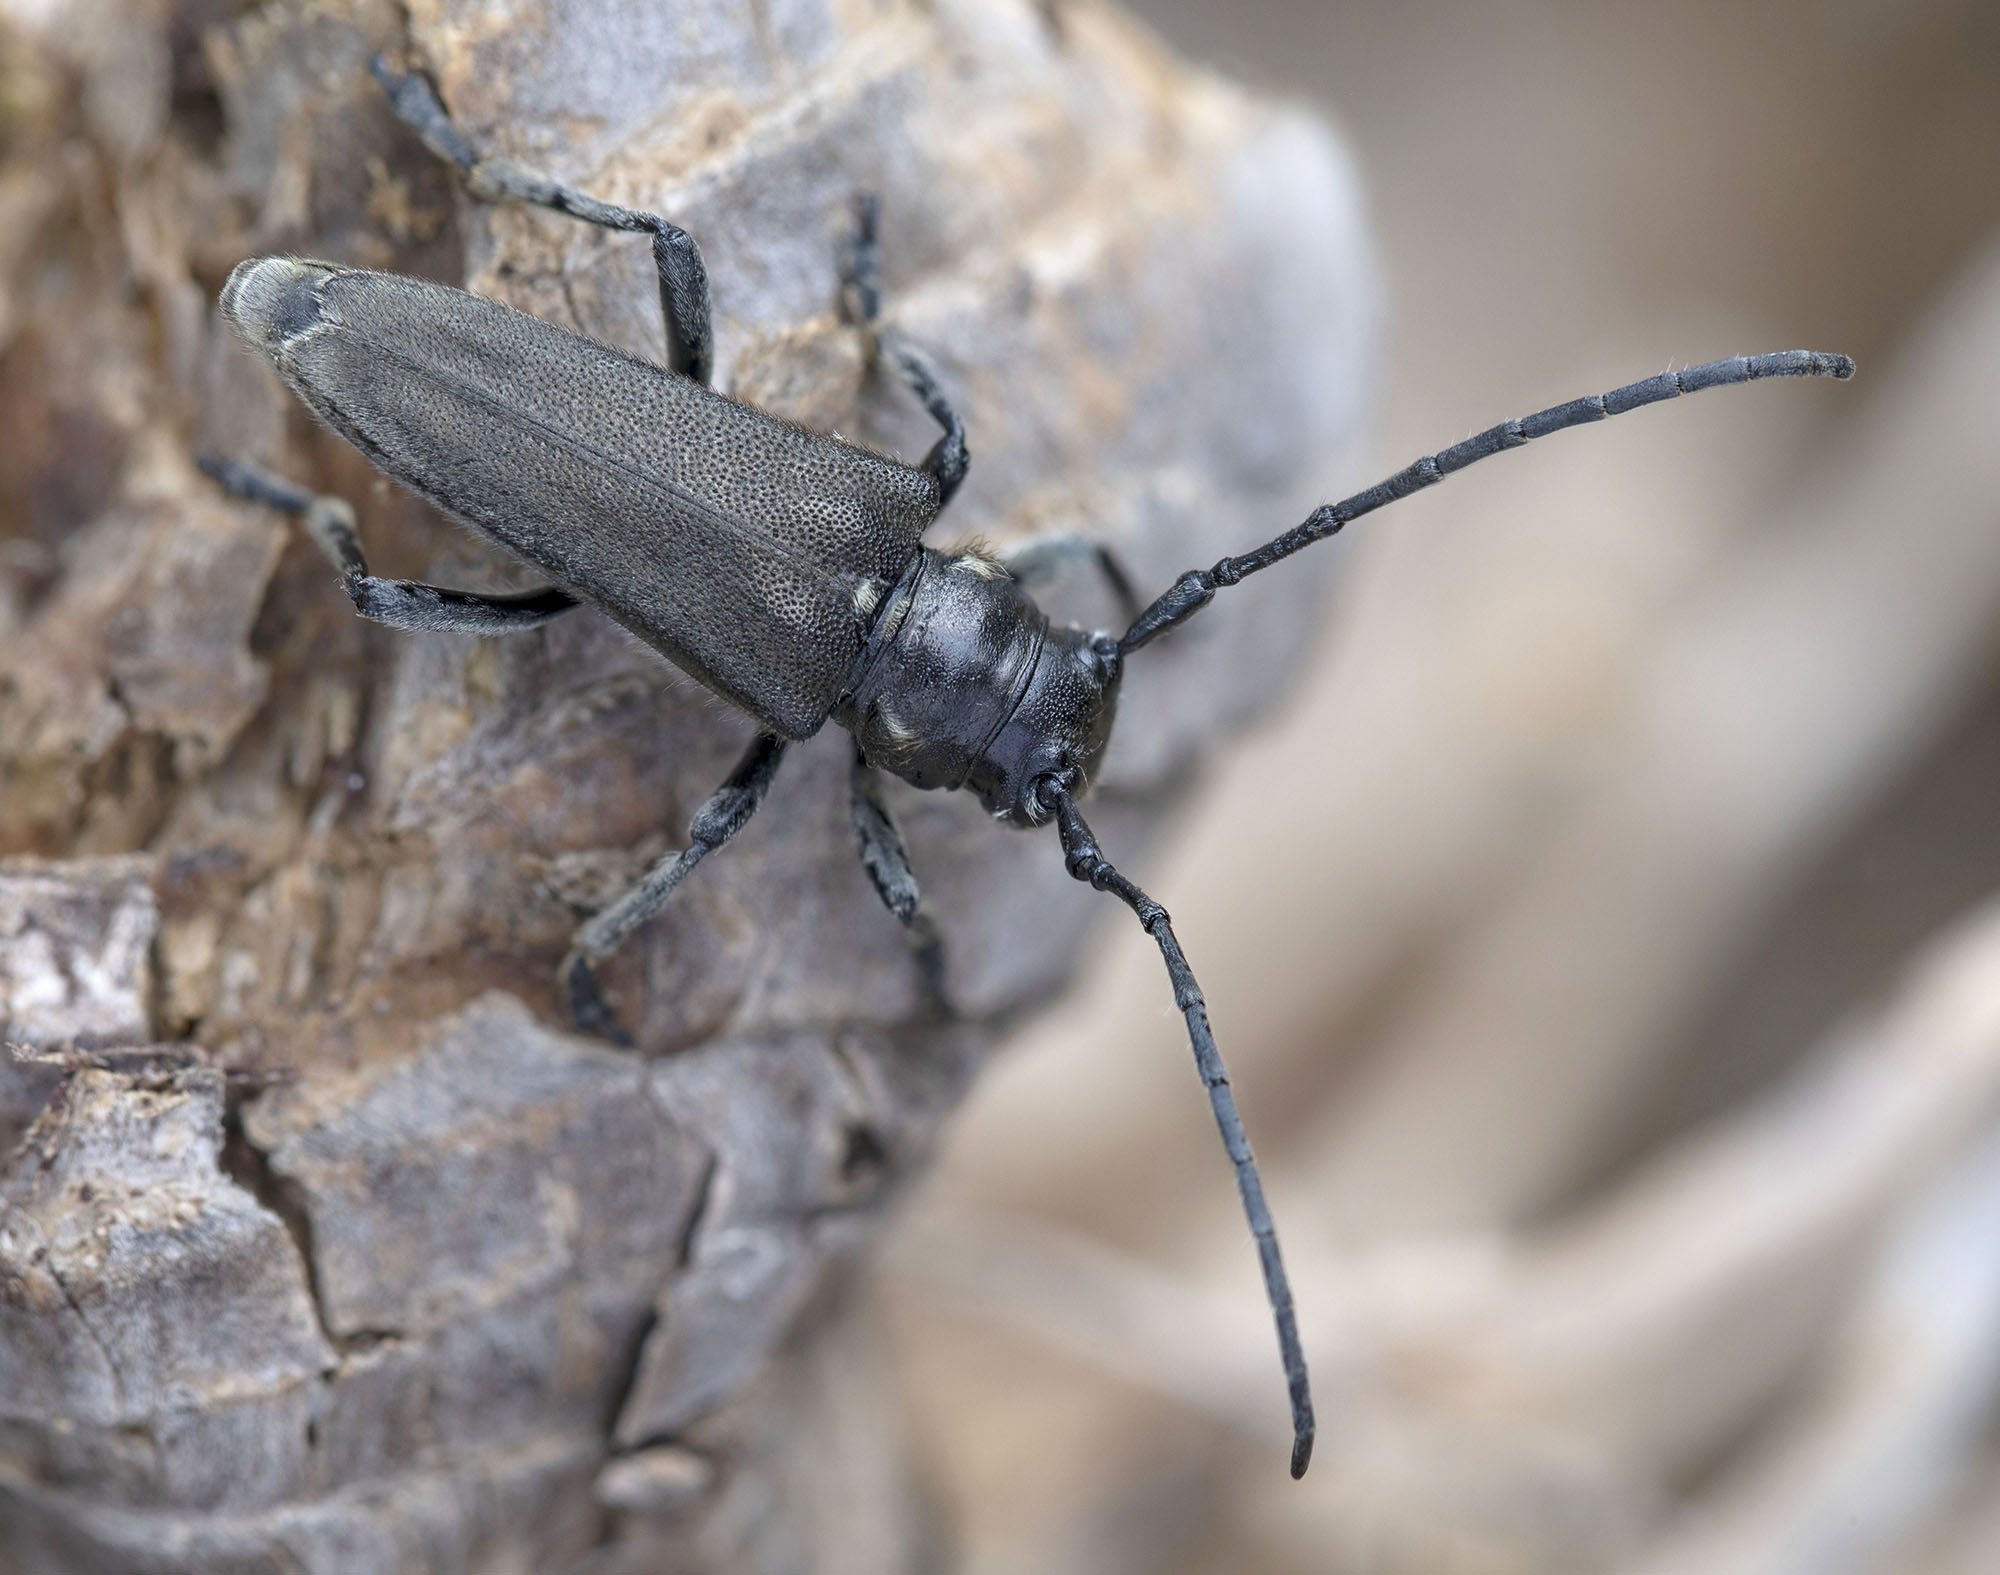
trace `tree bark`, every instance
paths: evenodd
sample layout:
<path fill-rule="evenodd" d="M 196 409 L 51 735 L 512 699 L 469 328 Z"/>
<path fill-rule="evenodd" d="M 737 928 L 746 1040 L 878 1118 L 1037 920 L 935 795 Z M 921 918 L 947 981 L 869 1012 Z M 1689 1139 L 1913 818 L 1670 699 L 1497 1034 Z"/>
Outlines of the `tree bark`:
<path fill-rule="evenodd" d="M 799 748 L 759 817 L 606 972 L 637 1053 L 564 1032 L 550 985 L 571 928 L 670 844 L 742 746 L 750 727 L 591 612 L 500 642 L 398 634 L 364 624 L 290 524 L 218 494 L 191 467 L 198 448 L 244 456 L 355 500 L 377 572 L 495 588 L 524 575 L 377 479 L 221 332 L 209 303 L 242 256 L 287 251 L 448 278 L 650 357 L 662 339 L 644 242 L 466 199 L 385 105 L 365 66 L 384 47 L 427 69 L 474 138 L 608 198 L 666 212 L 701 240 L 716 288 L 719 387 L 806 423 L 914 454 L 930 439 L 837 312 L 839 243 L 858 193 L 881 195 L 889 316 L 932 353 L 970 426 L 974 469 L 940 537 L 1079 530 L 1114 544 L 1146 589 L 1283 527 L 1334 485 L 1363 408 L 1372 296 L 1353 176 L 1323 126 L 1180 66 L 1115 12 L 1088 4 L 802 0 L 738 9 L 559 0 L 504 16 L 472 0 L 120 7 L 106 2 L 0 23 L 8 88 L 0 130 L 0 956 L 0 1145 L 0 1566 L 29 1571 L 901 1570 L 934 1566 L 941 1546 L 847 1287 L 1000 1028 L 1059 989 L 1100 901 L 1067 879 L 1052 838 L 1009 835 L 955 796 L 894 797 L 949 954 L 949 1018 L 937 1019 L 850 846 L 844 734 Z M 1332 552 L 1226 599 L 1132 673 L 1095 817 L 1114 856 L 1140 854 L 1200 754 L 1278 696 L 1312 630 Z M 1044 598 L 1058 616 L 1111 618 L 1083 577 Z"/>

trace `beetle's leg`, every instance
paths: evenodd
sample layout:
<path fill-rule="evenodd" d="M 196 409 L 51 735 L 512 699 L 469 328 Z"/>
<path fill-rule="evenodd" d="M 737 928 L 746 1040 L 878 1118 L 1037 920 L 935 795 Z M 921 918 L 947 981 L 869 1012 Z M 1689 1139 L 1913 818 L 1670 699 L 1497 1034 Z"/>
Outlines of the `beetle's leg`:
<path fill-rule="evenodd" d="M 944 959 L 941 939 L 929 914 L 922 909 L 920 889 L 911 869 L 903 840 L 882 798 L 880 777 L 856 749 L 851 775 L 850 806 L 861 861 L 885 907 L 905 926 L 905 937 L 918 965 L 926 991 L 934 1007 L 943 1008 Z"/>
<path fill-rule="evenodd" d="M 407 631 L 498 635 L 537 627 L 578 605 L 573 597 L 554 586 L 513 594 L 486 594 L 409 581 L 385 579 L 371 575 L 357 537 L 353 508 L 338 496 L 314 493 L 241 461 L 200 456 L 196 464 L 228 492 L 299 518 L 306 532 L 340 574 L 343 586 L 362 616 Z"/>
<path fill-rule="evenodd" d="M 659 912 L 688 873 L 708 854 L 727 843 L 742 829 L 762 802 L 787 748 L 786 739 L 766 732 L 755 738 L 724 783 L 695 813 L 689 827 L 689 847 L 661 858 L 635 886 L 578 930 L 558 973 L 558 994 L 576 1027 L 626 1046 L 632 1043 L 602 998 L 595 971 L 637 928 Z"/>
<path fill-rule="evenodd" d="M 928 358 L 892 326 L 880 322 L 879 251 L 877 231 L 878 201 L 872 194 L 858 199 L 856 228 L 849 237 L 845 271 L 850 313 L 870 332 L 876 354 L 915 395 L 944 433 L 921 464 L 939 484 L 941 505 L 949 500 L 965 477 L 969 459 L 963 423 L 947 401 Z"/>
<path fill-rule="evenodd" d="M 688 233 L 659 215 L 606 203 L 532 168 L 478 152 L 450 119 L 431 84 L 420 75 L 400 72 L 378 55 L 370 69 L 388 93 L 397 116 L 414 129 L 431 150 L 460 169 L 472 194 L 486 200 L 511 200 L 538 206 L 611 230 L 650 234 L 658 277 L 670 368 L 706 385 L 714 366 L 709 281 L 697 244 Z"/>
<path fill-rule="evenodd" d="M 1075 532 L 1036 536 L 999 554 L 1000 560 L 1021 584 L 1030 588 L 1047 583 L 1078 563 L 1088 562 L 1103 579 L 1127 625 L 1139 615 L 1141 606 L 1131 580 L 1118 557 L 1109 547 Z"/>
<path fill-rule="evenodd" d="M 1261 1180 L 1208 1019 L 1205 1000 L 1175 936 L 1167 912 L 1105 859 L 1072 799 L 1070 785 L 1061 778 L 1045 778 L 1039 790 L 1042 803 L 1055 817 L 1068 871 L 1076 879 L 1113 894 L 1128 905 L 1160 949 L 1225 1148 L 1235 1168 L 1240 1196 L 1256 1247 L 1273 1315 L 1295 1428 L 1290 1471 L 1295 1478 L 1304 1475 L 1316 1434 L 1309 1380 L 1291 1292 Z"/>

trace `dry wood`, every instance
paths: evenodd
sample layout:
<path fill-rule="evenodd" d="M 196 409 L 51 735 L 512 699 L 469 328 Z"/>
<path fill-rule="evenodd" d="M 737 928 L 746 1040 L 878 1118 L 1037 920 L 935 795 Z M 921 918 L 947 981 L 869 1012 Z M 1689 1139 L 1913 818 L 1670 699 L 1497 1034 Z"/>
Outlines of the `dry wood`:
<path fill-rule="evenodd" d="M 798 3 L 697 9 L 573 0 L 501 15 L 483 4 L 275 4 L 248 11 L 102 3 L 0 14 L 8 88 L 0 131 L 0 536 L 0 1016 L 30 1054 L 0 1068 L 0 1562 L 31 1572 L 914 1569 L 935 1550 L 866 1325 L 851 1314 L 856 1263 L 1002 1023 L 1058 989 L 1101 902 L 1067 880 L 1053 846 L 991 828 L 970 804 L 899 795 L 914 858 L 952 949 L 952 1022 L 927 1020 L 911 963 L 848 846 L 844 738 L 803 748 L 758 822 L 607 975 L 646 1052 L 629 1056 L 559 1030 L 549 981 L 572 924 L 671 841 L 740 747 L 747 727 L 591 614 L 504 642 L 402 636 L 365 626 L 285 522 L 218 496 L 190 467 L 200 443 L 350 495 L 381 571 L 500 585 L 516 572 L 374 480 L 221 335 L 206 303 L 240 256 L 290 250 L 454 278 L 644 354 L 661 338 L 643 245 L 468 202 L 388 113 L 364 67 L 375 48 L 406 50 L 472 134 L 608 197 L 666 210 L 701 238 L 716 287 L 721 386 L 803 420 L 908 452 L 929 439 L 836 313 L 838 244 L 857 192 L 881 194 L 891 315 L 936 356 L 971 428 L 975 467 L 950 526 L 998 540 L 1082 528 L 1112 540 L 1148 585 L 1299 512 L 1331 486 L 1363 406 L 1372 297 L 1352 177 L 1323 127 L 1181 67 L 1114 13 L 1091 5 Z M 1330 557 L 1218 614 L 1132 680 L 1097 819 L 1120 852 L 1143 850 L 1193 760 L 1262 704 L 1309 638 Z M 1083 583 L 1056 589 L 1055 611 L 1097 612 Z"/>

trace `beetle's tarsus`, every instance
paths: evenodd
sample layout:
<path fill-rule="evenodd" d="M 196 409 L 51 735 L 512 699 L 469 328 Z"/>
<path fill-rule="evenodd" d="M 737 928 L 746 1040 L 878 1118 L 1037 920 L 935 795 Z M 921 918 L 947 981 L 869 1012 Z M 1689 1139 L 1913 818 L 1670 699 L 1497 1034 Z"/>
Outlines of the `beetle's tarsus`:
<path fill-rule="evenodd" d="M 571 1025 L 576 1031 L 606 1040 L 621 1048 L 633 1048 L 634 1040 L 621 1024 L 604 998 L 594 968 L 582 954 L 573 952 L 565 958 L 558 972 L 558 992 Z"/>
<path fill-rule="evenodd" d="M 872 334 L 880 314 L 879 253 L 877 234 L 879 200 L 875 194 L 868 192 L 855 200 L 855 227 L 848 235 L 843 262 L 843 300 L 849 316 Z"/>

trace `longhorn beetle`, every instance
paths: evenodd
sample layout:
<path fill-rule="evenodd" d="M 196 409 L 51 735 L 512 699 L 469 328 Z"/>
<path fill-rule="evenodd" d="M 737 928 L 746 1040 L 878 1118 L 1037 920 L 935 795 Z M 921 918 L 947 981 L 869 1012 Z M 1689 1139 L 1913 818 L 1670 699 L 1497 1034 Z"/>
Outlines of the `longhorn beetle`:
<path fill-rule="evenodd" d="M 874 202 L 864 197 L 846 261 L 846 302 L 870 335 L 873 353 L 919 400 L 943 434 L 917 467 L 778 420 L 713 392 L 708 278 L 694 239 L 662 216 L 607 204 L 519 164 L 479 154 L 449 119 L 430 83 L 377 59 L 372 68 L 400 117 L 482 197 L 536 204 L 602 228 L 650 234 L 668 338 L 667 367 L 654 366 L 478 296 L 416 279 L 294 258 L 257 258 L 236 266 L 219 298 L 222 315 L 313 412 L 390 476 L 546 572 L 555 583 L 536 591 L 496 596 L 372 576 L 345 501 L 313 494 L 237 461 L 203 458 L 202 467 L 227 490 L 299 517 L 363 616 L 401 629 L 491 635 L 535 627 L 587 601 L 758 722 L 761 731 L 725 782 L 693 817 L 687 849 L 661 859 L 629 892 L 580 928 L 558 974 L 558 993 L 577 1027 L 629 1044 L 596 985 L 595 969 L 756 811 L 789 745 L 834 720 L 854 734 L 851 807 L 861 858 L 882 900 L 906 927 L 934 987 L 940 956 L 875 772 L 882 768 L 921 788 L 970 789 L 997 819 L 1022 828 L 1054 823 L 1070 875 L 1124 901 L 1159 947 L 1240 1191 L 1276 1325 L 1294 1427 L 1291 1474 L 1304 1474 L 1315 1434 L 1307 1371 L 1275 1231 L 1199 988 L 1164 910 L 1105 858 L 1079 808 L 1109 737 L 1124 660 L 1201 611 L 1218 592 L 1471 463 L 1554 432 L 1697 391 L 1777 376 L 1851 377 L 1848 357 L 1802 350 L 1743 357 L 1666 373 L 1500 424 L 1418 461 L 1245 554 L 1186 572 L 1142 611 L 1108 553 L 1096 560 L 1127 609 L 1123 635 L 1051 627 L 1023 583 L 1073 546 L 1031 547 L 1010 566 L 975 550 L 943 554 L 920 541 L 967 473 L 965 432 L 925 356 L 880 318 Z"/>

